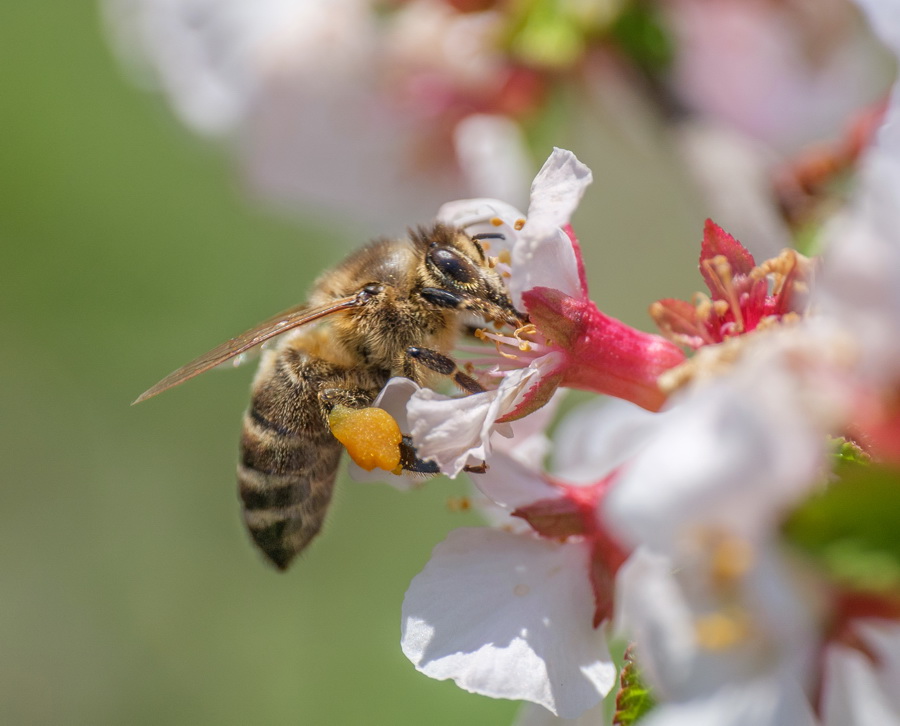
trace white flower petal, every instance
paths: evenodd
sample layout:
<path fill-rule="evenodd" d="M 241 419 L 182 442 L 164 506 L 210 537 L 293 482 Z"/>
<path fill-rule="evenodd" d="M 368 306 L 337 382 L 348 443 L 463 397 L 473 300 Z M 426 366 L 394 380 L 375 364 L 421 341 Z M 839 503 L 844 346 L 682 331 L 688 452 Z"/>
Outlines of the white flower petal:
<path fill-rule="evenodd" d="M 823 706 L 824 726 L 868 726 L 873 723 L 882 726 L 898 726 L 900 722 L 900 694 L 896 688 L 900 680 L 900 627 L 893 623 L 872 621 L 871 623 L 860 622 L 855 625 L 864 642 L 874 651 L 876 662 L 859 650 L 833 644 L 826 653 L 824 701 Z"/>
<path fill-rule="evenodd" d="M 507 455 L 497 454 L 491 458 L 488 470 L 484 473 L 472 477 L 473 481 L 480 491 L 495 503 L 509 510 L 513 510 L 543 500 L 560 498 L 563 494 L 559 489 L 549 484 L 540 474 L 540 470 L 531 468 Z"/>
<path fill-rule="evenodd" d="M 696 645 L 691 628 L 691 614 L 676 580 L 672 576 L 672 562 L 668 557 L 654 553 L 644 548 L 638 548 L 617 572 L 615 586 L 614 631 L 618 637 L 623 637 L 636 644 L 640 651 L 640 664 L 649 682 L 661 691 L 656 695 L 665 698 L 677 692 L 679 684 L 670 687 L 669 682 L 685 674 L 696 653 Z M 665 607 L 658 607 L 657 603 L 665 603 Z"/>
<path fill-rule="evenodd" d="M 548 227 L 540 228 L 531 227 L 530 216 L 512 252 L 511 268 L 513 273 L 508 282 L 509 293 L 514 305 L 520 306 L 523 293 L 536 287 L 544 287 L 558 290 L 574 298 L 584 297 L 587 293 L 582 288 L 575 251 L 569 236 L 560 227 Z"/>
<path fill-rule="evenodd" d="M 640 722 L 642 726 L 816 726 L 816 721 L 809 706 L 805 693 L 790 678 L 789 674 L 779 673 L 751 682 L 725 686 L 707 697 L 694 699 L 683 703 L 664 704 L 656 707 Z"/>
<path fill-rule="evenodd" d="M 568 224 L 586 189 L 592 182 L 592 171 L 577 159 L 571 151 L 555 148 L 533 181 L 528 216 L 528 224 L 543 230 Z"/>
<path fill-rule="evenodd" d="M 540 379 L 558 369 L 561 363 L 561 354 L 553 352 L 532 361 L 527 368 L 513 370 L 504 377 L 497 389 L 467 396 L 454 398 L 423 388 L 413 396 L 408 405 L 408 413 L 412 424 L 411 435 L 421 458 L 436 462 L 445 475 L 455 477 L 466 465 L 479 464 L 492 453 L 491 437 L 494 432 L 508 437 L 513 433 L 509 424 L 495 424 L 498 419 L 513 411 Z"/>
<path fill-rule="evenodd" d="M 457 529 L 436 547 L 426 568 L 413 579 L 403 604 L 402 649 L 420 671 L 436 679 L 451 679 L 466 690 L 497 698 L 521 699 L 535 702 L 566 718 L 574 718 L 597 704 L 616 682 L 616 670 L 610 659 L 603 631 L 591 627 L 594 601 L 588 578 L 588 552 L 580 545 L 558 543 L 490 529 Z"/>
<path fill-rule="evenodd" d="M 517 392 L 501 385 L 499 389 L 462 397 L 451 397 L 426 389 L 420 391 L 410 400 L 408 411 L 412 424 L 411 434 L 419 456 L 425 460 L 436 462 L 443 473 L 453 478 L 467 465 L 477 465 L 490 454 L 490 437 L 494 430 L 494 422 L 509 405 Z"/>
<path fill-rule="evenodd" d="M 508 438 L 501 438 L 496 441 L 493 448 L 495 453 L 502 453 L 510 456 L 533 470 L 541 470 L 546 456 L 552 444 L 545 434 L 557 412 L 559 406 L 566 394 L 565 389 L 558 389 L 553 395 L 548 403 L 533 413 L 529 415 L 511 422 L 512 437 Z"/>
<path fill-rule="evenodd" d="M 475 194 L 495 194 L 499 199 L 509 200 L 516 204 L 523 203 L 527 200 L 527 181 L 532 170 L 526 151 L 526 144 L 521 127 L 509 118 L 497 115 L 475 114 L 462 120 L 453 131 L 457 158 L 468 186 Z M 492 254 L 503 247 L 492 245 Z"/>
<path fill-rule="evenodd" d="M 815 651 L 817 633 L 810 614 L 795 590 L 791 573 L 785 570 L 774 551 L 753 551 L 755 561 L 743 581 L 733 584 L 724 594 L 710 579 L 708 567 L 684 557 L 670 557 L 639 548 L 620 569 L 616 581 L 616 630 L 634 643 L 647 680 L 664 700 L 681 701 L 703 698 L 718 689 L 734 683 L 749 683 L 777 670 L 792 674 L 791 678 L 799 682 L 808 678 Z M 698 638 L 698 625 L 710 616 L 723 616 L 722 625 L 735 624 L 734 640 L 716 647 L 705 644 Z"/>
<path fill-rule="evenodd" d="M 582 289 L 576 255 L 571 241 L 562 228 L 568 223 L 592 178 L 590 169 L 579 161 L 572 152 L 555 148 L 533 182 L 527 220 L 512 251 L 512 276 L 509 282 L 509 288 L 514 304 L 520 304 L 522 293 L 535 287 L 553 288 L 573 297 L 581 297 L 587 293 Z"/>
<path fill-rule="evenodd" d="M 606 704 L 602 702 L 597 706 L 588 710 L 579 717 L 572 719 L 564 719 L 556 716 L 543 707 L 532 704 L 526 704 L 520 711 L 513 726 L 601 726 L 607 722 L 606 715 Z"/>
<path fill-rule="evenodd" d="M 465 228 L 471 234 L 501 231 L 505 240 L 490 240 L 490 254 L 509 249 L 512 257 L 512 276 L 508 283 L 511 300 L 517 307 L 521 306 L 523 292 L 538 286 L 556 289 L 574 297 L 583 296 L 577 260 L 572 243 L 562 227 L 567 224 L 592 179 L 590 169 L 579 161 L 570 151 L 555 148 L 532 184 L 528 217 L 511 205 L 492 199 L 471 199 L 446 204 L 439 210 L 438 219 Z M 492 218 L 502 220 L 503 225 L 499 228 L 491 223 Z M 517 231 L 520 221 L 525 221 L 524 227 Z"/>
<path fill-rule="evenodd" d="M 256 3 L 248 3 L 241 0 L 153 0 L 105 0 L 103 7 L 110 31 L 110 37 L 125 61 L 145 80 L 160 86 L 168 95 L 183 121 L 199 130 L 210 133 L 220 133 L 231 130 L 244 116 L 249 102 L 259 83 L 259 70 L 254 61 L 266 37 L 298 13 L 285 0 L 262 0 Z"/>
<path fill-rule="evenodd" d="M 718 527 L 746 538 L 771 527 L 776 517 L 791 503 L 815 486 L 824 457 L 823 436 L 800 405 L 799 383 L 795 377 L 776 370 L 750 367 L 742 374 L 719 380 L 690 392 L 668 414 L 656 437 L 624 469 L 605 503 L 608 524 L 626 540 L 635 544 L 646 543 L 661 551 L 668 551 L 680 531 L 696 525 Z"/>
<path fill-rule="evenodd" d="M 863 10 L 868 17 L 873 31 L 893 50 L 896 55 L 900 56 L 900 5 L 892 0 L 856 0 L 856 4 Z"/>
<path fill-rule="evenodd" d="M 816 290 L 821 308 L 853 332 L 862 349 L 861 373 L 875 386 L 888 385 L 900 375 L 900 284 L 900 210 L 896 202 L 900 189 L 900 85 L 894 91 L 892 102 L 875 144 L 864 157 L 856 196 L 851 207 L 826 228 L 824 233 L 826 248 L 821 283 Z"/>
<path fill-rule="evenodd" d="M 502 234 L 503 238 L 494 238 L 487 240 L 486 249 L 491 256 L 496 256 L 505 251 L 510 253 L 517 243 L 519 233 L 515 228 L 517 221 L 525 219 L 525 215 L 516 207 L 506 202 L 489 198 L 472 198 L 445 203 L 441 206 L 436 217 L 437 221 L 465 229 L 469 235 L 482 234 Z M 495 225 L 491 220 L 502 220 L 502 225 Z"/>
<path fill-rule="evenodd" d="M 570 413 L 561 421 L 554 436 L 553 471 L 568 482 L 579 483 L 594 482 L 634 456 L 636 452 L 649 442 L 654 433 L 670 413 L 653 413 L 622 399 L 603 398 L 581 406 Z"/>

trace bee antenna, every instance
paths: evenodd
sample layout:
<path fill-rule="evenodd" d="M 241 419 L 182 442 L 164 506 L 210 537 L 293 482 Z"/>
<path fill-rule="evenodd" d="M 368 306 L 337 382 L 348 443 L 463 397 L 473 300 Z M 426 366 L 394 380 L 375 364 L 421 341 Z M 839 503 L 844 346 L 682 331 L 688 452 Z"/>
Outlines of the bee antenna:
<path fill-rule="evenodd" d="M 505 234 L 499 233 L 487 232 L 489 233 L 482 233 L 471 235 L 471 239 L 475 240 L 496 239 L 505 239 Z"/>

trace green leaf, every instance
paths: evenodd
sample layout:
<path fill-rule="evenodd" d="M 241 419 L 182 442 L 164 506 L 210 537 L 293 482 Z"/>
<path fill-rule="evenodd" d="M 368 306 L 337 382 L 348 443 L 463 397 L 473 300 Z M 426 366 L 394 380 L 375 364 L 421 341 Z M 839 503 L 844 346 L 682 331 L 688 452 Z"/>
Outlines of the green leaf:
<path fill-rule="evenodd" d="M 647 2 L 632 2 L 624 10 L 613 25 L 611 33 L 621 48 L 639 67 L 652 74 L 660 73 L 666 70 L 671 64 L 674 53 L 673 44 L 665 29 L 657 8 Z"/>
<path fill-rule="evenodd" d="M 620 687 L 616 697 L 616 709 L 613 719 L 613 726 L 630 726 L 636 723 L 655 706 L 656 702 L 649 689 L 642 680 L 641 672 L 634 657 L 633 647 L 629 646 L 625 651 L 624 662 L 620 675 Z"/>
<path fill-rule="evenodd" d="M 839 447 L 836 480 L 793 512 L 784 525 L 784 532 L 788 541 L 817 561 L 828 575 L 842 585 L 858 590 L 879 593 L 900 593 L 900 471 L 883 466 L 867 465 L 860 460 L 858 452 L 844 444 Z"/>
<path fill-rule="evenodd" d="M 843 464 L 869 464 L 871 459 L 856 443 L 843 438 L 836 438 L 831 441 L 834 451 L 834 456 L 838 465 Z"/>
<path fill-rule="evenodd" d="M 532 67 L 555 69 L 569 68 L 581 60 L 589 44 L 597 38 L 603 36 L 617 19 L 626 0 L 597 0 L 587 3 L 564 0 L 514 0 L 508 4 L 506 15 L 511 18 L 507 41 L 509 51 L 520 62 Z"/>

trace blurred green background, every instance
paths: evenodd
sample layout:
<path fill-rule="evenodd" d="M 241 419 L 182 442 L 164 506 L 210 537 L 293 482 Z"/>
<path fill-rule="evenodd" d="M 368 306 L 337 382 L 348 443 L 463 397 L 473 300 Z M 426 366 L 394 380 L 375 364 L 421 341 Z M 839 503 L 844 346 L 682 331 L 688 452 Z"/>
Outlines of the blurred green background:
<path fill-rule="evenodd" d="M 138 407 L 128 407 L 136 395 L 178 365 L 265 317 L 302 299 L 310 279 L 358 241 L 323 221 L 297 224 L 247 202 L 223 152 L 183 131 L 160 99 L 128 84 L 107 47 L 97 9 L 89 0 L 9 1 L 0 4 L 0 244 L 2 248 L 0 390 L 3 478 L 0 499 L 0 724 L 443 724 L 511 722 L 518 705 L 474 696 L 417 674 L 399 650 L 399 613 L 405 588 L 449 529 L 477 523 L 473 515 L 450 512 L 447 499 L 464 491 L 465 483 L 437 480 L 408 495 L 380 485 L 341 484 L 325 533 L 286 575 L 271 571 L 251 547 L 241 525 L 234 481 L 235 450 L 252 367 L 210 374 Z M 630 151 L 598 132 L 591 219 L 606 219 L 601 231 L 582 231 L 596 298 L 606 310 L 647 329 L 646 305 L 655 298 L 690 293 L 702 217 L 682 190 L 670 160 Z M 680 255 L 655 255 L 661 240 Z"/>

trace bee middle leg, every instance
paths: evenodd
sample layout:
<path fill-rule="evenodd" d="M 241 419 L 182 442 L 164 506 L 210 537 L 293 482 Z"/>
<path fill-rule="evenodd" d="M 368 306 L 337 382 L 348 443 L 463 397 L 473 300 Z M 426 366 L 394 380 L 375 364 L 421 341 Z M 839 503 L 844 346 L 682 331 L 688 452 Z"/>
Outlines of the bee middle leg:
<path fill-rule="evenodd" d="M 470 394 L 482 393 L 487 390 L 473 378 L 460 370 L 456 363 L 452 358 L 431 349 L 412 346 L 408 348 L 406 352 L 409 358 L 440 374 L 450 377 L 459 388 Z M 410 437 L 405 436 L 401 448 L 401 463 L 404 469 L 415 472 L 426 473 L 439 473 L 437 466 L 432 462 L 424 461 L 417 456 Z M 478 465 L 465 466 L 464 471 L 471 473 L 486 473 L 488 466 L 485 461 Z"/>
<path fill-rule="evenodd" d="M 456 363 L 452 358 L 431 349 L 412 346 L 406 349 L 406 353 L 408 357 L 429 369 L 438 373 L 449 377 L 460 388 L 470 394 L 481 393 L 487 390 L 473 378 L 460 370 Z"/>
<path fill-rule="evenodd" d="M 427 475 L 436 475 L 441 473 L 439 468 L 436 462 L 423 460 L 418 455 L 410 435 L 404 435 L 401 442 L 400 447 L 401 458 L 400 463 L 404 471 Z M 468 473 L 485 473 L 488 469 L 487 463 L 483 461 L 480 465 L 467 465 L 462 469 Z"/>

